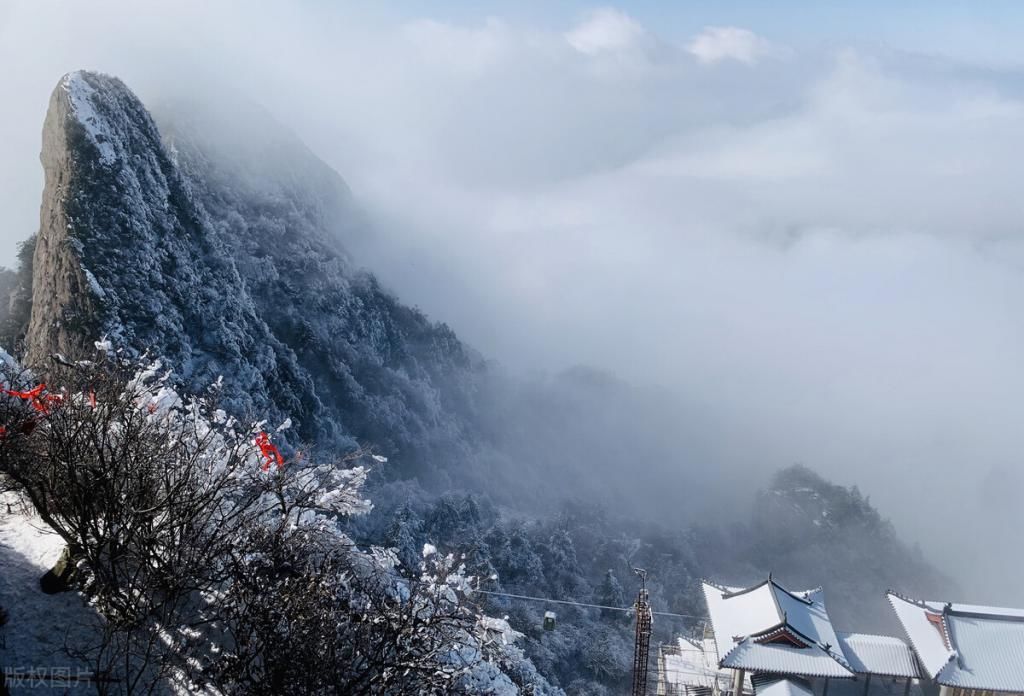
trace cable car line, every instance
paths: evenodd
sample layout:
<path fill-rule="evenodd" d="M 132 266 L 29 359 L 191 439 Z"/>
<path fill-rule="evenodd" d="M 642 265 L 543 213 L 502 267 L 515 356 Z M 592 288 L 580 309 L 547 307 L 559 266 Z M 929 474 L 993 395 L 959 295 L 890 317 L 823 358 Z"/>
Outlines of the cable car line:
<path fill-rule="evenodd" d="M 501 592 L 473 589 L 475 593 L 518 599 L 591 608 L 627 612 L 634 612 L 634 607 L 619 607 L 587 603 L 569 600 L 563 600 L 548 598 L 523 595 Z M 707 616 L 702 616 L 669 612 L 651 611 L 653 615 L 705 620 Z"/>

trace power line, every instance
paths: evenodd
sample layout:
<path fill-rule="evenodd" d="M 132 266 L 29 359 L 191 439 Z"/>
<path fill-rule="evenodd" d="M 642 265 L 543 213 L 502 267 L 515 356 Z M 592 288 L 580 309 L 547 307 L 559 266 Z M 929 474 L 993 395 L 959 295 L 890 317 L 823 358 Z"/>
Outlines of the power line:
<path fill-rule="evenodd" d="M 587 603 L 570 600 L 563 600 L 507 593 L 482 590 L 475 590 L 473 591 L 482 594 L 525 600 L 567 605 L 626 612 L 632 612 L 635 610 L 631 607 L 619 607 Z M 654 615 L 704 620 L 705 616 L 692 615 L 677 613 L 653 611 Z"/>

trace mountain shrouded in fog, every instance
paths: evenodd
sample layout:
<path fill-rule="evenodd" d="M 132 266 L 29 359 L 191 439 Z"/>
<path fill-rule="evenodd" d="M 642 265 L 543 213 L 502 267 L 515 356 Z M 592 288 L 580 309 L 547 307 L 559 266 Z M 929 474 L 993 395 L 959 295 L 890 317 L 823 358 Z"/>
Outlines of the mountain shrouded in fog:
<path fill-rule="evenodd" d="M 655 608 L 700 616 L 699 579 L 708 575 L 743 583 L 772 571 L 798 585 L 826 584 L 835 614 L 862 629 L 887 622 L 881 592 L 888 586 L 925 594 L 949 585 L 855 490 L 832 485 L 803 467 L 788 469 L 757 497 L 732 474 L 708 470 L 708 451 L 687 439 L 702 422 L 696 410 L 683 429 L 672 419 L 681 412 L 671 395 L 634 387 L 599 371 L 576 369 L 551 379 L 511 377 L 466 346 L 446 325 L 436 323 L 389 292 L 345 250 L 345 240 L 372 233 L 342 178 L 271 118 L 238 105 L 202 110 L 178 103 L 151 113 L 119 79 L 91 71 L 64 76 L 53 93 L 43 131 L 42 159 L 45 176 L 40 233 L 24 251 L 22 268 L 4 279 L 13 301 L 3 323 L 6 343 L 23 338 L 25 361 L 44 372 L 54 352 L 76 360 L 99 338 L 164 361 L 184 390 L 200 391 L 223 376 L 225 408 L 241 417 L 293 420 L 292 444 L 336 452 L 369 443 L 390 458 L 371 493 L 378 511 L 351 527 L 355 538 L 395 549 L 402 568 L 414 573 L 423 544 L 434 543 L 461 554 L 471 572 L 493 590 L 618 606 L 632 601 L 631 563 L 650 570 Z M 543 607 L 496 598 L 483 601 L 490 614 L 507 614 L 514 629 L 525 633 L 525 654 L 552 683 L 572 694 L 610 693 L 629 681 L 630 625 L 625 616 L 567 607 L 555 633 L 541 629 Z M 658 626 L 665 636 L 699 629 L 698 620 Z M 542 684 L 524 663 L 517 682 Z M 666 474 L 667 459 L 680 465 Z"/>
<path fill-rule="evenodd" d="M 165 358 L 192 389 L 202 389 L 222 375 L 226 377 L 226 406 L 241 414 L 293 420 L 298 438 L 326 446 L 354 445 L 356 439 L 372 441 L 407 463 L 424 462 L 432 447 L 447 448 L 465 436 L 465 422 L 479 360 L 445 326 L 434 324 L 381 289 L 372 276 L 355 268 L 341 249 L 338 233 L 355 215 L 344 181 L 295 141 L 274 141 L 281 133 L 256 134 L 232 151 L 204 149 L 202 125 L 163 136 L 140 101 L 117 78 L 79 71 L 64 78 L 53 95 L 44 128 L 43 161 L 46 177 L 41 230 L 36 243 L 32 315 L 26 334 L 27 361 L 38 364 L 54 352 L 70 355 L 82 352 L 94 337 L 105 335 L 116 344 Z"/>

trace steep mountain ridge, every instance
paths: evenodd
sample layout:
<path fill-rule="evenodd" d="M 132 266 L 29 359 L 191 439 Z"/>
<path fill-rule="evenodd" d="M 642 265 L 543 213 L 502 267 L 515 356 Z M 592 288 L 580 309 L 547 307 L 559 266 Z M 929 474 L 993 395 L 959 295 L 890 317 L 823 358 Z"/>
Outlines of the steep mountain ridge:
<path fill-rule="evenodd" d="M 353 446 L 357 440 L 370 440 L 411 467 L 422 467 L 432 451 L 462 443 L 477 358 L 445 326 L 432 323 L 382 290 L 372 276 L 352 268 L 334 230 L 346 216 L 350 199 L 342 179 L 309 153 L 286 144 L 270 156 L 245 160 L 210 157 L 200 129 L 176 131 L 167 144 L 147 109 L 119 79 L 94 73 L 78 72 L 65 76 L 54 90 L 44 128 L 42 158 L 46 179 L 34 265 L 33 307 L 26 338 L 27 362 L 40 366 L 53 353 L 76 354 L 87 350 L 92 338 L 106 333 L 116 344 L 164 357 L 191 389 L 200 389 L 225 375 L 225 405 L 238 414 L 294 419 L 296 438 L 326 446 Z M 266 172 L 266 162 L 284 163 L 281 151 L 289 151 L 291 169 Z"/>

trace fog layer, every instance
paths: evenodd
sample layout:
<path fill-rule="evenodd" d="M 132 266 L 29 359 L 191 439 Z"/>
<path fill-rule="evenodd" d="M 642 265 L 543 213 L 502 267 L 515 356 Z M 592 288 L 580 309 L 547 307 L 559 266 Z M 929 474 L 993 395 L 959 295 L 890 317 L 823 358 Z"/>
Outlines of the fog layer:
<path fill-rule="evenodd" d="M 168 3 L 157 8 L 130 3 L 51 4 L 28 1 L 0 5 L 0 128 L 0 232 L 5 260 L 36 226 L 42 179 L 37 157 L 48 92 L 68 69 L 91 68 L 118 74 L 150 101 L 168 90 L 225 95 L 224 86 L 264 105 L 346 178 L 372 225 L 347 241 L 355 259 L 374 270 L 406 301 L 447 322 L 480 351 L 521 372 L 556 373 L 581 363 L 672 392 L 715 443 L 652 466 L 720 470 L 725 481 L 750 489 L 781 466 L 800 461 L 841 483 L 859 485 L 909 540 L 918 540 L 943 570 L 962 579 L 969 601 L 1024 602 L 1016 578 L 1024 568 L 1005 551 L 1022 520 L 1017 501 L 1022 486 L 1024 301 L 1024 198 L 1018 192 L 1024 121 L 1021 72 L 861 44 L 809 40 L 801 45 L 714 20 L 666 31 L 613 8 L 583 11 L 574 22 L 439 18 L 416 12 L 325 4 Z"/>

